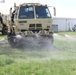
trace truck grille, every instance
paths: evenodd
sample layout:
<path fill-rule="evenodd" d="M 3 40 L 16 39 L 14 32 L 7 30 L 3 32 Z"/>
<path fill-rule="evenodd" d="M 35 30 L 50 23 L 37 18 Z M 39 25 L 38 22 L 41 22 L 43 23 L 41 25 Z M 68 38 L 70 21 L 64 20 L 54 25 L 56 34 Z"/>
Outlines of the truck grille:
<path fill-rule="evenodd" d="M 42 25 L 40 24 L 30 24 L 29 27 L 30 30 L 41 30 L 42 29 Z"/>
<path fill-rule="evenodd" d="M 30 24 L 29 27 L 35 27 L 35 24 Z"/>
<path fill-rule="evenodd" d="M 36 24 L 36 27 L 42 27 L 42 25 L 40 24 Z"/>

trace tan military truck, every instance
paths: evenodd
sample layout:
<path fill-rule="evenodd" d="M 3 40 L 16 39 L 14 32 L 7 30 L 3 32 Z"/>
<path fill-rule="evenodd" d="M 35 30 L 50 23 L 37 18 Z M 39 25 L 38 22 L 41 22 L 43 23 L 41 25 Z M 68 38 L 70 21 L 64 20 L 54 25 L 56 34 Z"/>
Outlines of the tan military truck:
<path fill-rule="evenodd" d="M 6 15 L 0 13 L 0 31 L 2 34 L 3 35 L 7 34 L 7 15 Z"/>
<path fill-rule="evenodd" d="M 53 43 L 53 39 L 52 24 L 52 17 L 47 5 L 45 5 L 38 3 L 24 3 L 22 4 L 21 4 L 18 6 L 15 5 L 14 7 L 14 11 L 12 13 L 12 8 L 10 8 L 10 18 L 8 22 L 8 37 L 9 43 L 10 43 L 12 47 L 21 47 L 19 46 L 25 43 L 29 45 L 31 43 L 35 45 L 37 45 L 33 43 L 37 43 L 42 44 L 46 43 L 44 42 L 45 40 L 43 39 L 48 38 L 50 38 L 51 43 Z M 54 15 L 55 13 L 55 7 L 53 7 L 54 11 Z M 22 38 L 23 40 L 25 37 L 25 39 L 22 44 L 21 41 L 22 43 Z M 31 38 L 33 38 L 33 41 L 31 41 Z M 28 40 L 29 38 L 29 42 L 28 44 Z M 21 42 L 19 42 L 20 40 Z M 46 40 L 47 42 L 47 39 Z"/>

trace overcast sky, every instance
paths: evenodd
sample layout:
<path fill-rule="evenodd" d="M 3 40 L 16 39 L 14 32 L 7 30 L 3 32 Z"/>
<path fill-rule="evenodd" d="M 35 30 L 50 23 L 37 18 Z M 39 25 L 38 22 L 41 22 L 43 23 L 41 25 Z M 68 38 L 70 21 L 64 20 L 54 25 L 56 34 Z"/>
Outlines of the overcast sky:
<path fill-rule="evenodd" d="M 40 3 L 49 5 L 50 6 L 55 6 L 56 8 L 57 13 L 56 11 L 57 15 L 57 17 L 69 17 L 76 18 L 76 0 L 5 0 L 5 3 L 0 3 L 0 12 L 5 13 L 3 14 L 8 14 L 9 12 L 10 6 L 11 8 L 14 4 L 15 2 L 18 6 L 20 3 L 27 3 L 25 2 L 30 3 L 30 2 L 33 3 L 34 2 L 35 3 L 39 1 Z M 53 12 L 52 10 L 51 12 Z M 1 1 L 2 0 L 0 0 L 0 1 Z"/>

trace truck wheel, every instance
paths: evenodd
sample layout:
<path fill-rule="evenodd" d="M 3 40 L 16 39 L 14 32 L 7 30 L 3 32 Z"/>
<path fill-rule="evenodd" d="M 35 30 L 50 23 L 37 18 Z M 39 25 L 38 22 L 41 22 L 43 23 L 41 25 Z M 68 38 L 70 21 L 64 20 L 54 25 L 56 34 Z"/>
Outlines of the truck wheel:
<path fill-rule="evenodd" d="M 21 38 L 17 38 L 14 36 L 12 36 L 8 38 L 8 41 L 12 48 L 22 48 L 23 46 L 23 40 Z"/>
<path fill-rule="evenodd" d="M 7 33 L 6 27 L 3 27 L 2 31 L 2 35 L 6 35 Z"/>
<path fill-rule="evenodd" d="M 11 46 L 11 47 L 15 48 L 16 44 L 15 46 L 16 42 L 13 40 L 17 39 L 13 36 L 12 36 L 8 38 L 8 41 Z"/>

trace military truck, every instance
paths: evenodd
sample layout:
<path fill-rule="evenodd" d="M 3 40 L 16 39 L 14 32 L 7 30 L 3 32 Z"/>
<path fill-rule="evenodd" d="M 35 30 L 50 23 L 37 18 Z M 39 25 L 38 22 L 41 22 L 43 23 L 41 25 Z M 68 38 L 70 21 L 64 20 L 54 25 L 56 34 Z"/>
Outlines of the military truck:
<path fill-rule="evenodd" d="M 3 35 L 7 34 L 7 29 L 8 31 L 7 27 L 8 29 L 7 24 L 7 15 L 1 14 L 0 12 L 0 31 L 2 34 Z"/>
<path fill-rule="evenodd" d="M 28 44 L 30 46 L 29 44 L 33 44 L 36 45 L 35 43 L 39 43 L 37 45 L 40 44 L 38 45 L 43 44 L 47 43 L 43 41 L 46 41 L 43 39 L 48 38 L 50 38 L 51 43 L 53 43 L 53 39 L 52 24 L 52 17 L 47 5 L 45 3 L 45 5 L 38 3 L 25 3 L 21 4 L 18 6 L 17 7 L 15 3 L 14 7 L 14 11 L 13 12 L 11 7 L 10 10 L 10 18 L 8 22 L 8 40 L 11 46 L 14 47 L 21 47 L 19 46 L 25 43 L 26 44 L 24 45 Z M 56 11 L 55 7 L 53 7 L 53 8 L 54 10 L 54 15 Z M 23 40 L 23 41 L 24 43 L 22 43 L 21 44 L 22 40 L 23 39 L 25 38 L 25 40 Z M 31 41 L 31 37 L 33 40 L 34 41 Z M 29 42 L 28 41 L 29 38 Z M 18 38 L 19 37 L 21 38 Z M 47 39 L 46 40 L 47 42 Z"/>

